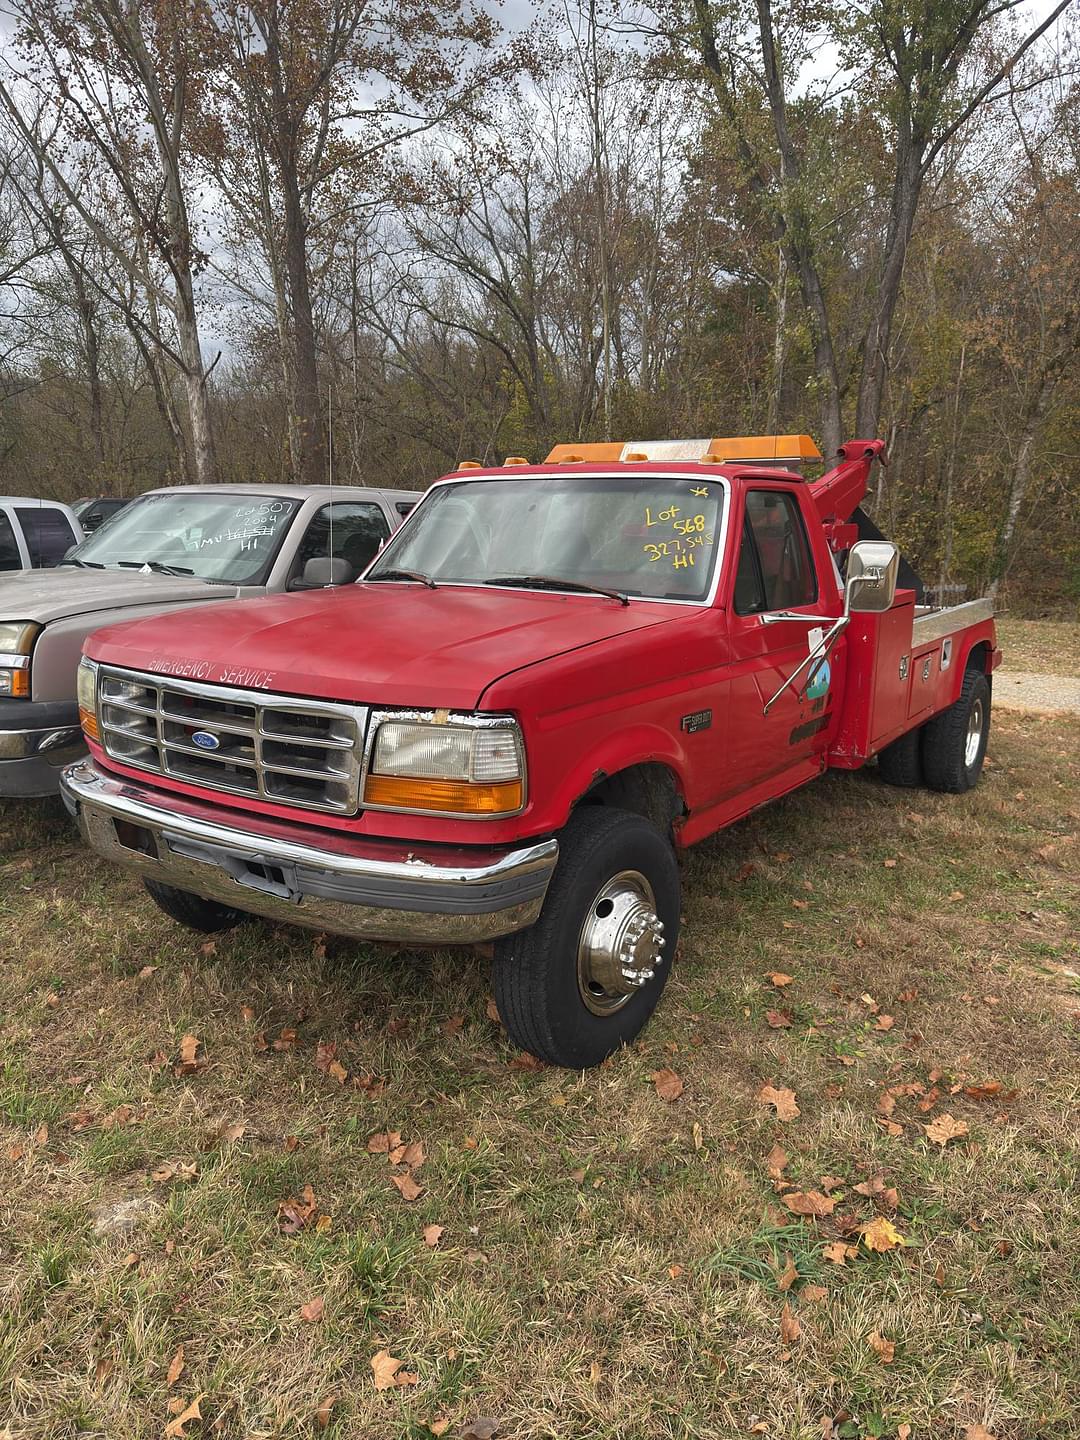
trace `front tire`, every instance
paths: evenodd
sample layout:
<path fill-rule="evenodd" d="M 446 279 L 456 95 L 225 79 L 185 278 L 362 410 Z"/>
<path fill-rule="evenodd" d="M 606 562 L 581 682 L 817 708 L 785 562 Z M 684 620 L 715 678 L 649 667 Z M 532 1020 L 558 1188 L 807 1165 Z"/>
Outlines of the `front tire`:
<path fill-rule="evenodd" d="M 925 780 L 930 789 L 955 794 L 965 793 L 977 783 L 986 753 L 990 727 L 991 689 L 987 676 L 980 670 L 970 669 L 965 672 L 960 695 L 954 704 L 923 726 L 922 761 Z"/>
<path fill-rule="evenodd" d="M 160 882 L 144 878 L 145 888 L 158 907 L 171 918 L 187 928 L 206 934 L 213 934 L 228 930 L 251 918 L 248 913 Z"/>
<path fill-rule="evenodd" d="M 639 815 L 604 806 L 584 806 L 573 815 L 560 836 L 560 856 L 539 920 L 531 928 L 496 941 L 492 983 L 499 1013 L 513 1042 L 547 1063 L 577 1069 L 595 1066 L 637 1035 L 654 1011 L 667 977 L 678 939 L 681 907 L 678 867 L 670 840 Z"/>

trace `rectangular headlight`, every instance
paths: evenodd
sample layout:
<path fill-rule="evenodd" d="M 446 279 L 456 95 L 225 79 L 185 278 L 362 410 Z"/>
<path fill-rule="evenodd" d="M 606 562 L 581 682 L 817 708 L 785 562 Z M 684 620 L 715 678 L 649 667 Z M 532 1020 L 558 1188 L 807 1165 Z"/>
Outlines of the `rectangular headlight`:
<path fill-rule="evenodd" d="M 378 726 L 364 790 L 364 803 L 376 807 L 483 816 L 513 813 L 522 807 L 524 796 L 523 750 L 519 728 L 512 720 L 486 725 L 421 723 L 387 720 Z"/>
<path fill-rule="evenodd" d="M 30 696 L 30 653 L 37 635 L 42 627 L 35 622 L 27 621 L 0 622 L 0 697 L 11 698 L 24 698 Z"/>
<path fill-rule="evenodd" d="M 77 694 L 80 722 L 85 734 L 97 742 L 100 738 L 97 714 L 96 694 L 97 680 L 97 663 L 83 656 L 77 670 Z"/>

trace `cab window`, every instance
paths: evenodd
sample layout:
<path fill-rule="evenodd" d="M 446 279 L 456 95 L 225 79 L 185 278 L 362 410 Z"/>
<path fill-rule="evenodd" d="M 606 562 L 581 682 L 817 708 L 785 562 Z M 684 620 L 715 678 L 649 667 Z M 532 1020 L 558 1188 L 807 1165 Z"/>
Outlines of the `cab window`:
<path fill-rule="evenodd" d="M 319 508 L 312 520 L 298 550 L 296 572 L 301 573 L 308 560 L 318 557 L 332 557 L 345 560 L 358 576 L 367 567 L 390 532 L 388 524 L 380 508 L 372 503 L 358 502 L 336 502 Z M 332 544 L 331 539 L 331 508 L 332 512 Z"/>
<path fill-rule="evenodd" d="M 81 537 L 75 534 L 64 512 L 58 509 L 46 506 L 41 508 L 16 507 L 15 513 L 22 527 L 32 568 L 52 567 L 58 565 L 67 551 L 77 544 Z"/>
<path fill-rule="evenodd" d="M 785 491 L 750 490 L 746 498 L 746 516 L 735 589 L 735 610 L 739 615 L 797 608 L 813 604 L 817 598 L 817 582 L 804 525 L 795 497 Z"/>
<path fill-rule="evenodd" d="M 22 561 L 19 548 L 14 530 L 6 513 L 0 508 L 0 572 L 7 571 L 22 570 Z"/>

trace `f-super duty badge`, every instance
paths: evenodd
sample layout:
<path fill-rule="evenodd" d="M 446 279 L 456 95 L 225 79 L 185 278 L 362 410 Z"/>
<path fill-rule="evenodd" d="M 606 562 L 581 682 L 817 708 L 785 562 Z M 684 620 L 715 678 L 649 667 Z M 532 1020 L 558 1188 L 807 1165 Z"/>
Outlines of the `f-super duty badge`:
<path fill-rule="evenodd" d="M 681 717 L 680 727 L 683 732 L 690 734 L 710 728 L 712 724 L 712 709 L 703 709 Z"/>

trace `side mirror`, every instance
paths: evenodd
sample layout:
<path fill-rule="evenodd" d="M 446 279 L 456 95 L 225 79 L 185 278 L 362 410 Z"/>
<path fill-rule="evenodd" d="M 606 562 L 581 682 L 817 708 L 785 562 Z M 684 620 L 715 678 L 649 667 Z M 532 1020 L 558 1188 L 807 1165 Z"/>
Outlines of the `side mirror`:
<path fill-rule="evenodd" d="M 899 562 L 899 550 L 891 542 L 870 540 L 857 542 L 851 549 L 848 559 L 846 588 L 847 608 L 851 613 L 879 613 L 889 610 L 894 603 Z"/>
<path fill-rule="evenodd" d="M 342 558 L 321 556 L 307 560 L 301 577 L 290 583 L 289 590 L 307 590 L 340 586 L 352 583 L 356 577 L 356 572 L 350 563 Z"/>

